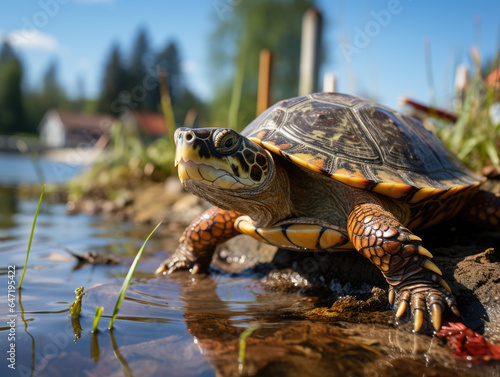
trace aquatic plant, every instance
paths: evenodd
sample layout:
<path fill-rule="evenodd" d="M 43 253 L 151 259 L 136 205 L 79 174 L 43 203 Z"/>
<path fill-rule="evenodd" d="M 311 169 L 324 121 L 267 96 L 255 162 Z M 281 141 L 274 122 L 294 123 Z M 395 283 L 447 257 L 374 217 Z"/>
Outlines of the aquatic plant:
<path fill-rule="evenodd" d="M 96 310 L 93 322 L 92 332 L 94 333 L 98 331 L 98 324 L 104 309 L 103 307 L 96 307 Z"/>
<path fill-rule="evenodd" d="M 245 367 L 246 361 L 246 341 L 249 336 L 257 329 L 261 327 L 260 325 L 256 325 L 246 328 L 241 334 L 239 340 L 239 349 L 238 358 L 239 368 L 238 368 L 240 375 L 243 373 Z"/>
<path fill-rule="evenodd" d="M 44 183 L 40 197 L 36 212 L 34 218 L 32 227 L 28 246 L 27 251 L 26 258 L 21 277 L 18 287 L 18 289 L 21 289 L 22 284 L 25 274 L 27 267 L 29 255 L 32 243 L 35 228 L 38 215 L 41 205 L 46 186 Z"/>
<path fill-rule="evenodd" d="M 78 318 L 81 316 L 82 302 L 83 296 L 85 295 L 84 290 L 84 286 L 75 289 L 75 295 L 76 297 L 74 302 L 70 305 L 69 309 L 69 313 L 72 319 L 73 318 Z"/>
<path fill-rule="evenodd" d="M 113 312 L 108 328 L 111 330 L 113 326 L 114 320 L 115 320 L 125 296 L 126 292 L 127 291 L 133 276 L 136 268 L 141 257 L 146 244 L 149 239 L 161 224 L 163 222 L 160 222 L 147 237 L 137 254 L 126 276 L 119 293 Z"/>

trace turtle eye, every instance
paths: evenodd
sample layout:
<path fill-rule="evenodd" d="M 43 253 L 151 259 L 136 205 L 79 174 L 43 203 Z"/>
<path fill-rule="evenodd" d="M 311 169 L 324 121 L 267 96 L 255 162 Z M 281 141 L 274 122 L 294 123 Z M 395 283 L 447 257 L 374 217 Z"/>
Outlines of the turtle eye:
<path fill-rule="evenodd" d="M 237 134 L 231 131 L 226 129 L 227 130 L 222 130 L 214 134 L 214 146 L 216 150 L 219 154 L 226 155 L 231 154 L 237 150 L 239 146 L 239 141 L 240 139 Z"/>

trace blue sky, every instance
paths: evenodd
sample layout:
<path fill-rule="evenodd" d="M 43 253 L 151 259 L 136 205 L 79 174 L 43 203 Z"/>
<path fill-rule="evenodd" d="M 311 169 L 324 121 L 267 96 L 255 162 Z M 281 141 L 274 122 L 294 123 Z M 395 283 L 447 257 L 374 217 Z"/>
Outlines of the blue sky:
<path fill-rule="evenodd" d="M 393 108 L 398 108 L 400 96 L 407 95 L 424 102 L 430 102 L 432 95 L 428 84 L 424 45 L 426 40 L 430 42 L 434 95 L 439 106 L 448 106 L 452 95 L 454 71 L 457 65 L 462 63 L 471 64 L 469 53 L 471 47 L 476 46 L 485 60 L 494 58 L 500 44 L 500 3 L 489 1 L 433 1 L 427 0 L 349 1 L 317 0 L 318 7 L 324 16 L 324 31 L 326 60 L 321 72 L 334 72 L 337 77 L 337 90 L 353 94 L 368 95 Z M 118 42 L 127 54 L 138 29 L 142 26 L 147 27 L 153 48 L 160 49 L 170 40 L 178 42 L 182 54 L 183 66 L 189 86 L 202 98 L 209 99 L 215 90 L 215 83 L 210 79 L 208 39 L 219 18 L 215 8 L 222 3 L 228 4 L 228 9 L 248 0 L 188 0 L 184 1 L 122 0 L 49 0 L 27 1 L 3 0 L 0 15 L 0 39 L 10 38 L 25 63 L 27 79 L 30 86 L 39 85 L 43 74 L 52 60 L 58 60 L 60 81 L 71 92 L 75 93 L 78 77 L 84 81 L 86 94 L 92 96 L 97 94 L 102 80 L 103 66 L 112 43 Z M 230 11 L 220 16 L 230 16 Z"/>

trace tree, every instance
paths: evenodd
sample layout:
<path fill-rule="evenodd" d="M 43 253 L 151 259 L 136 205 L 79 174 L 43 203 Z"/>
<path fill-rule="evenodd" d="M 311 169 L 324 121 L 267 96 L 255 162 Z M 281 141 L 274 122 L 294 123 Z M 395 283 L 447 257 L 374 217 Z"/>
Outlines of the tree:
<path fill-rule="evenodd" d="M 153 111 L 158 110 L 157 105 L 158 105 L 156 93 L 159 87 L 150 84 L 156 79 L 156 71 L 154 65 L 154 57 L 151 52 L 149 38 L 146 29 L 141 28 L 138 33 L 133 46 L 132 53 L 127 71 L 128 75 L 128 89 L 131 95 L 134 99 L 135 108 Z"/>
<path fill-rule="evenodd" d="M 27 132 L 34 131 L 29 129 L 26 119 L 26 114 L 24 109 L 22 88 L 23 70 L 21 63 L 8 42 L 4 42 L 0 54 L 0 133 L 5 134 L 10 134 L 18 132 Z"/>
<path fill-rule="evenodd" d="M 242 128 L 255 118 L 258 74 L 258 62 L 260 51 L 265 48 L 270 49 L 274 56 L 274 64 L 271 97 L 273 101 L 297 95 L 299 75 L 301 32 L 302 18 L 305 11 L 314 5 L 314 0 L 255 0 L 240 2 L 229 11 L 219 10 L 218 25 L 212 36 L 212 44 L 211 48 L 213 72 L 212 76 L 216 81 L 216 85 L 219 89 L 215 96 L 211 107 L 212 113 L 212 123 L 227 124 L 228 116 L 228 111 L 233 93 L 232 84 L 236 78 L 237 66 L 243 79 L 242 90 L 242 100 L 238 110 L 237 128 Z"/>
<path fill-rule="evenodd" d="M 111 113 L 118 115 L 127 109 L 127 105 L 130 101 L 126 93 L 122 93 L 127 89 L 127 75 L 122 60 L 120 50 L 118 45 L 113 45 L 110 55 L 105 67 L 103 81 L 98 108 L 99 111 L 106 113 Z"/>
<path fill-rule="evenodd" d="M 172 104 L 176 104 L 183 95 L 185 89 L 183 77 L 181 69 L 181 61 L 178 48 L 175 42 L 171 41 L 165 47 L 156 57 L 156 67 L 161 69 L 167 73 L 168 87 L 172 102 Z"/>
<path fill-rule="evenodd" d="M 156 67 L 167 73 L 167 77 L 169 92 L 176 122 L 176 124 L 183 124 L 188 111 L 192 109 L 196 110 L 198 120 L 205 115 L 205 106 L 199 98 L 194 93 L 190 91 L 186 84 L 181 64 L 181 54 L 175 41 L 169 41 L 161 51 L 155 57 Z M 160 102 L 159 90 L 157 93 L 157 102 Z"/>
<path fill-rule="evenodd" d="M 0 64 L 11 61 L 16 60 L 18 60 L 18 58 L 14 51 L 12 47 L 9 42 L 4 42 L 1 49 L 0 54 Z"/>
<path fill-rule="evenodd" d="M 58 66 L 56 61 L 54 59 L 49 65 L 46 72 L 43 77 L 43 85 L 41 93 L 41 99 L 44 106 L 45 110 L 61 108 L 62 107 L 66 107 L 67 100 L 64 91 L 60 85 L 57 78 L 58 74 Z"/>

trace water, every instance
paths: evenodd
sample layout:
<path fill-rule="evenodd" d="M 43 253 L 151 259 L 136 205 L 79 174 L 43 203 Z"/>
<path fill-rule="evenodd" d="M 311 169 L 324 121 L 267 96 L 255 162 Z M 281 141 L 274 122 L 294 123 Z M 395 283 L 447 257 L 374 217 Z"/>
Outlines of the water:
<path fill-rule="evenodd" d="M 41 209 L 22 291 L 14 290 L 15 300 L 8 301 L 7 276 L 15 268 L 17 284 L 26 258 L 26 248 L 38 200 L 19 200 L 12 188 L 0 189 L 0 272 L 2 284 L 0 295 L 0 376 L 235 376 L 242 367 L 243 375 L 278 376 L 414 376 L 429 375 L 452 376 L 500 375 L 499 365 L 470 365 L 454 360 L 437 339 L 395 329 L 387 323 L 391 313 L 367 314 L 373 321 L 344 321 L 308 319 L 304 314 L 315 308 L 319 298 L 312 295 L 268 290 L 263 286 L 260 274 L 250 273 L 232 275 L 215 270 L 212 274 L 193 277 L 184 272 L 167 277 L 158 277 L 152 273 L 165 257 L 165 252 L 174 249 L 179 234 L 162 227 L 149 241 L 112 331 L 107 329 L 118 292 L 132 260 L 152 227 L 120 222 L 111 222 L 99 217 L 83 215 L 68 215 L 63 204 L 44 204 Z M 4 186 L 12 186 L 22 181 L 37 182 L 37 176 L 28 158 L 5 161 L 0 155 L 0 165 L 4 169 Z M 64 247 L 80 254 L 91 251 L 119 256 L 121 261 L 118 265 L 87 265 L 75 270 L 76 261 L 65 252 Z M 68 307 L 75 297 L 74 289 L 85 286 L 81 319 L 69 318 Z M 239 363 L 239 337 L 242 331 L 252 325 L 260 325 L 247 340 L 246 365 Z M 91 333 L 95 309 L 99 306 L 105 307 L 98 334 Z M 5 356 L 11 348 L 14 344 L 16 370 L 8 369 L 9 362 Z M 50 163 L 46 161 L 41 164 L 46 171 L 54 171 Z M 16 321 L 13 334 L 9 322 L 13 317 Z"/>
<path fill-rule="evenodd" d="M 18 153 L 0 153 L 0 170 L 2 173 L 0 179 L 0 183 L 3 187 L 8 186 L 15 186 L 21 183 L 35 183 L 39 182 L 48 183 L 60 183 L 64 182 L 80 173 L 83 169 L 83 165 L 78 163 L 83 161 L 77 159 L 78 154 L 75 150 L 74 155 L 68 154 L 66 159 L 57 162 L 53 161 L 33 155 L 32 156 Z"/>

